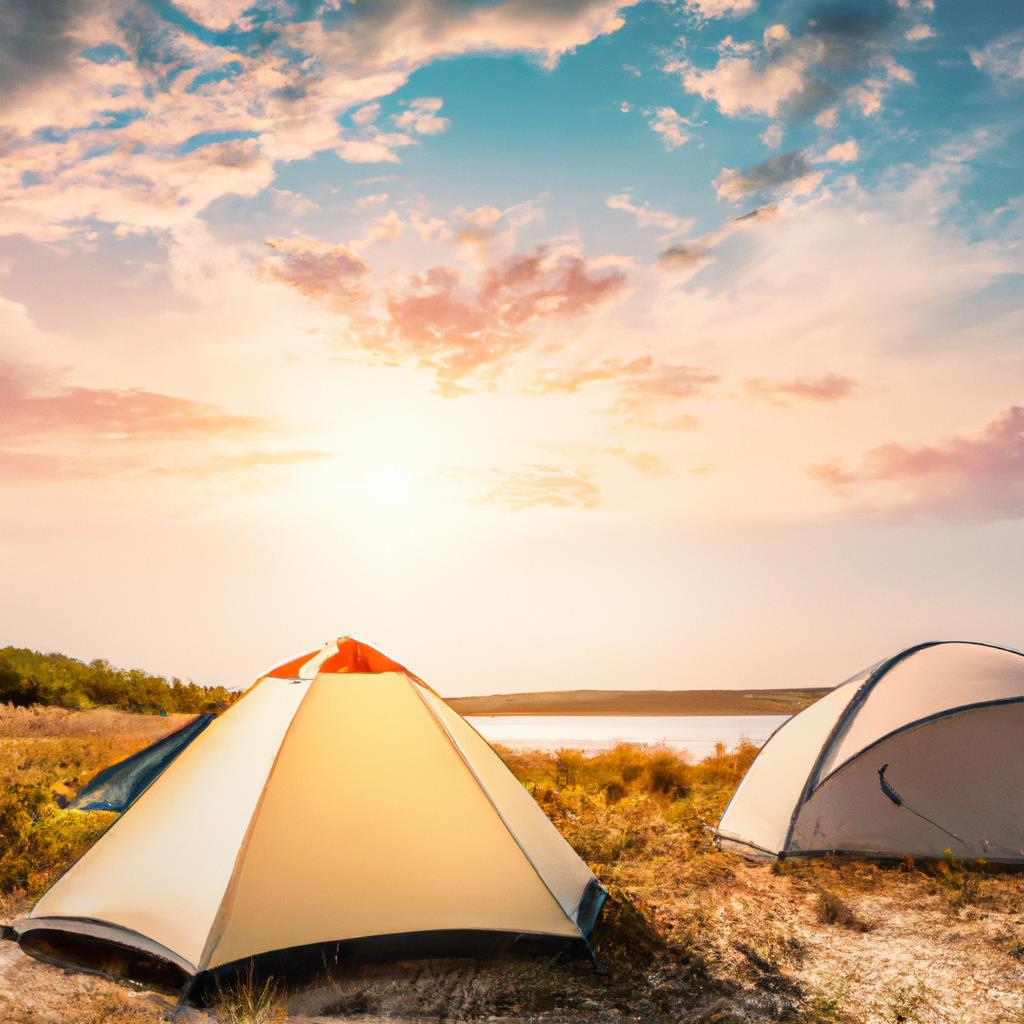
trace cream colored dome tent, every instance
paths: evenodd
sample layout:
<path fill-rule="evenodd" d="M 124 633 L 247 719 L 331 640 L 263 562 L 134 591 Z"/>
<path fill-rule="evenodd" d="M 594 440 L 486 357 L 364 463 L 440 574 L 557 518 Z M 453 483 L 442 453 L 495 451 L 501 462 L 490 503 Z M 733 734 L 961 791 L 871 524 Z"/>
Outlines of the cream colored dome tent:
<path fill-rule="evenodd" d="M 717 831 L 719 846 L 752 856 L 778 858 L 835 853 L 892 856 L 942 857 L 947 849 L 958 858 L 1008 863 L 1024 863 L 1024 655 L 1014 650 L 969 642 L 935 642 L 909 648 L 844 683 L 780 727 L 761 750 L 724 813 Z"/>
<path fill-rule="evenodd" d="M 56 962 L 96 967 L 108 962 L 112 951 L 138 964 L 172 970 L 178 982 L 284 951 L 293 960 L 311 952 L 321 963 L 325 946 L 342 955 L 362 942 L 403 955 L 448 954 L 543 940 L 589 948 L 588 939 L 606 892 L 485 741 L 420 679 L 367 645 L 345 637 L 272 670 L 187 745 L 113 825 L 15 927 L 25 950 Z"/>

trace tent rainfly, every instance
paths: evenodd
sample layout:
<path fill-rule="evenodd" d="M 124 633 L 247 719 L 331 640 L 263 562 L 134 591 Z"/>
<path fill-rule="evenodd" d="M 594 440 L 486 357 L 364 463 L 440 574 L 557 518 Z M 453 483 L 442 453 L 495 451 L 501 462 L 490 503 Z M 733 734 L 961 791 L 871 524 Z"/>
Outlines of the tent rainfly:
<path fill-rule="evenodd" d="M 780 727 L 759 753 L 723 815 L 717 830 L 719 846 L 754 857 L 778 858 L 843 853 L 852 855 L 942 857 L 947 849 L 957 858 L 984 858 L 991 862 L 1024 863 L 1024 654 L 975 642 L 934 642 L 913 646 L 847 681 Z"/>
<path fill-rule="evenodd" d="M 589 950 L 589 937 L 606 892 L 481 736 L 417 677 L 370 646 L 345 638 L 278 666 L 190 741 L 98 841 L 14 927 L 26 951 L 63 964 L 104 969 L 113 953 L 181 984 L 225 974 L 254 959 L 284 957 L 287 964 L 367 948 L 389 955 L 440 955 L 553 941 Z"/>

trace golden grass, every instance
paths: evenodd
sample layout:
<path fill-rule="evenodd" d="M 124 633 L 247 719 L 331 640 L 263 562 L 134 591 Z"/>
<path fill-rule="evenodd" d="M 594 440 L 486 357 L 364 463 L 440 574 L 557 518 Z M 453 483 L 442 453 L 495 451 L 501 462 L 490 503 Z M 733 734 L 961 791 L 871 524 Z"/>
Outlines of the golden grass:
<path fill-rule="evenodd" d="M 68 811 L 61 809 L 57 797 L 74 791 L 95 772 L 131 754 L 181 726 L 190 716 L 146 716 L 106 708 L 77 713 L 58 708 L 40 707 L 23 708 L 0 704 L 0 916 L 10 918 L 21 912 L 97 839 L 115 817 L 112 813 Z"/>
<path fill-rule="evenodd" d="M 404 965 L 345 976 L 329 994 L 331 1013 L 472 1018 L 548 1015 L 567 1021 L 620 1020 L 715 1022 L 786 1020 L 807 1024 L 848 1024 L 855 1021 L 982 1021 L 981 1016 L 945 1017 L 929 1008 L 947 996 L 939 983 L 879 981 L 880 994 L 828 950 L 838 948 L 874 973 L 884 942 L 932 942 L 932 956 L 964 947 L 962 976 L 948 985 L 976 1003 L 974 975 L 983 969 L 997 986 L 1003 970 L 1020 971 L 1024 958 L 1019 922 L 1024 914 L 1024 876 L 988 871 L 960 862 L 879 864 L 826 859 L 754 867 L 715 849 L 711 830 L 757 752 L 752 743 L 694 762 L 668 749 L 622 745 L 590 757 L 569 750 L 553 753 L 498 750 L 505 762 L 612 893 L 594 937 L 596 953 L 611 973 L 596 976 L 586 964 L 536 962 L 459 965 Z M 54 798 L 54 784 L 79 780 L 178 727 L 180 720 L 107 711 L 72 713 L 56 709 L 0 708 L 0 916 L 14 917 L 105 829 L 111 815 L 62 811 Z M 223 994 L 218 1013 L 223 1021 L 280 1017 L 280 999 L 293 1006 L 300 993 L 265 992 L 256 984 Z M 126 1001 L 81 1020 L 135 1021 L 151 1010 Z M 874 1017 L 860 1012 L 869 999 L 877 999 Z"/>

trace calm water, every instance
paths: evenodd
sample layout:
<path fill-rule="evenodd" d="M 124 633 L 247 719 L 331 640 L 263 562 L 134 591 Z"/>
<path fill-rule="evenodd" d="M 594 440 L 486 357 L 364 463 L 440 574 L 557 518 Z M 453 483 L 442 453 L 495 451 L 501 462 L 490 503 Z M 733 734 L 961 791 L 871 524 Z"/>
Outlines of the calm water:
<path fill-rule="evenodd" d="M 467 716 L 467 720 L 487 739 L 513 748 L 551 750 L 569 747 L 593 752 L 609 748 L 618 742 L 667 745 L 688 751 L 693 758 L 699 759 L 713 752 L 716 741 L 722 741 L 730 748 L 745 737 L 761 745 L 788 716 Z"/>

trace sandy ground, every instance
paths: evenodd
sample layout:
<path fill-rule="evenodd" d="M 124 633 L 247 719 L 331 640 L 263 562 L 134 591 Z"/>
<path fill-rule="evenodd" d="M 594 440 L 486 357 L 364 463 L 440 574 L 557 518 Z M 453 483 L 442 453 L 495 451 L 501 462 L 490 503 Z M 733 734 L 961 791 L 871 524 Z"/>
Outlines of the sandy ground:
<path fill-rule="evenodd" d="M 614 975 L 601 977 L 583 963 L 431 961 L 359 968 L 322 985 L 291 994 L 282 1005 L 286 1020 L 301 1023 L 459 1020 L 585 1022 L 662 1020 L 701 1024 L 783 1021 L 877 1024 L 1024 1024 L 1024 875 L 985 878 L 969 905 L 958 905 L 936 881 L 920 874 L 853 863 L 784 872 L 723 856 L 701 860 L 666 879 L 667 898 L 653 901 L 654 914 L 671 930 L 687 933 L 711 972 L 703 992 L 662 964 L 654 964 L 642 981 L 623 988 Z M 160 1019 L 174 1005 L 170 997 L 86 975 L 66 972 L 26 957 L 13 943 L 0 943 L 0 1020 L 7 1024 L 139 1024 Z M 841 895 L 857 917 L 856 927 L 821 923 L 817 907 L 822 886 Z M 216 1017 L 191 1009 L 181 1019 L 184 1024 L 210 1024 Z"/>
<path fill-rule="evenodd" d="M 796 875 L 774 872 L 770 866 L 736 861 L 730 877 L 701 891 L 693 888 L 665 911 L 674 919 L 701 923 L 701 942 L 717 972 L 771 987 L 774 977 L 793 984 L 808 1008 L 823 1018 L 867 1024 L 1022 1024 L 1024 1020 L 1024 875 L 1005 875 L 981 879 L 970 904 L 959 905 L 959 897 L 923 874 L 853 862 L 798 868 Z M 821 886 L 840 895 L 861 923 L 854 927 L 821 923 L 817 910 Z"/>

